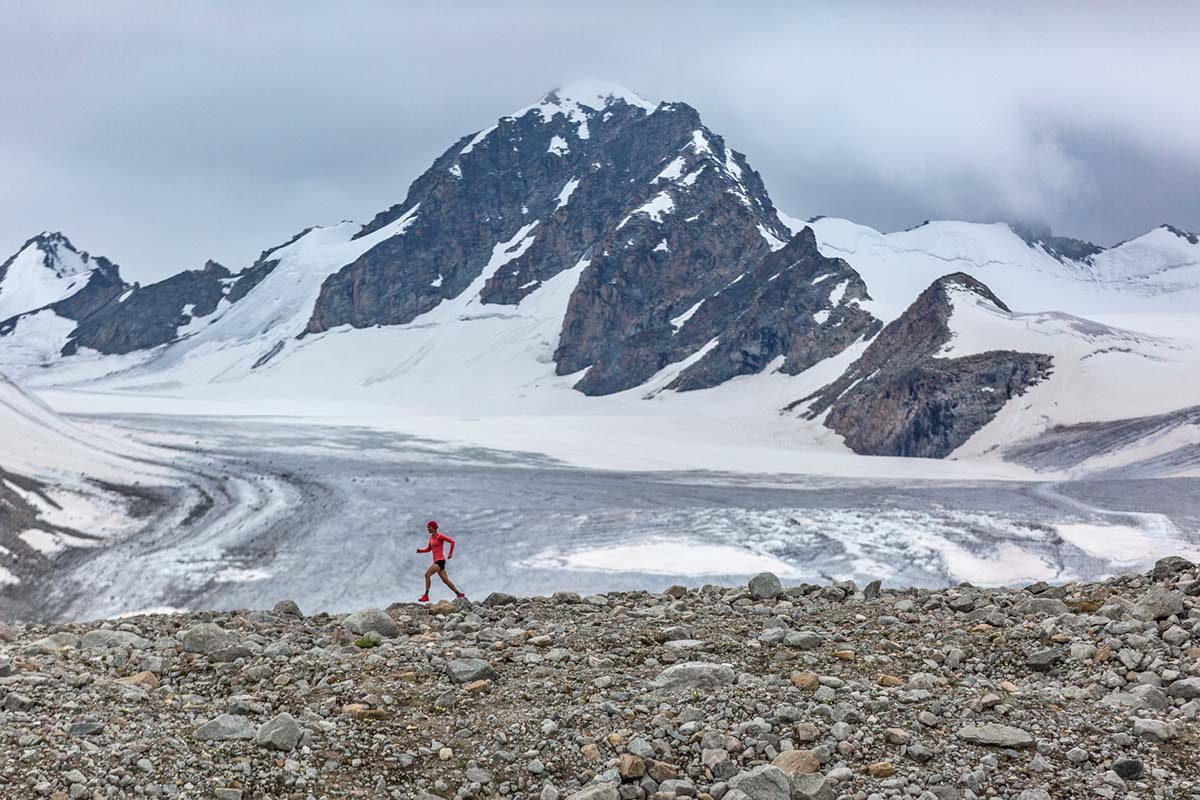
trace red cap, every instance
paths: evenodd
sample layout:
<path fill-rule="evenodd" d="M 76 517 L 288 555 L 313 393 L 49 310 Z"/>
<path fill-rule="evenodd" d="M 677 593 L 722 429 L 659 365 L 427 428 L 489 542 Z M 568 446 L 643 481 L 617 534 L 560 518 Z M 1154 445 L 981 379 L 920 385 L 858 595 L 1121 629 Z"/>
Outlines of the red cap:
<path fill-rule="evenodd" d="M 438 527 L 438 523 L 435 521 L 431 520 L 427 523 L 427 527 L 431 527 L 435 529 L 439 528 Z"/>

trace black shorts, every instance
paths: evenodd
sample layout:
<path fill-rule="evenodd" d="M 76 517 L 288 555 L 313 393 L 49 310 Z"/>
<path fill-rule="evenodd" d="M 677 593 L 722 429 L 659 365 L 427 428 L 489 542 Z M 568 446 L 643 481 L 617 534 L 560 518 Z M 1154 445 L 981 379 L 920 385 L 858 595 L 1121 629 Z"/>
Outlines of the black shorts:
<path fill-rule="evenodd" d="M 446 565 L 446 560 L 442 559 L 443 560 L 435 560 L 434 563 L 438 568 L 440 570 L 444 570 Z"/>

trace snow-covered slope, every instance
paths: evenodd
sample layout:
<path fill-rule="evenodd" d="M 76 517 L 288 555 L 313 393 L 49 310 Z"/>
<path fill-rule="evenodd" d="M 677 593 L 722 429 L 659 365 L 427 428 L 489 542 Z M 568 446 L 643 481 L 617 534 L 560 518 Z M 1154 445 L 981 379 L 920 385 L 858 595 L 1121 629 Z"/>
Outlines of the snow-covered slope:
<path fill-rule="evenodd" d="M 44 233 L 30 240 L 13 256 L 0 267 L 0 321 L 65 300 L 85 287 L 96 266 L 88 254 L 77 251 L 65 237 L 58 233 Z"/>
<path fill-rule="evenodd" d="M 806 223 L 787 217 L 783 218 L 794 230 L 809 224 L 815 232 L 820 250 L 828 256 L 845 258 L 862 275 L 877 303 L 872 309 L 884 321 L 896 318 L 917 294 L 941 275 L 962 271 L 984 282 L 1014 308 L 1058 311 L 1135 327 L 1146 332 L 1171 335 L 1186 331 L 1180 319 L 1200 315 L 1200 246 L 1165 227 L 1098 253 L 1082 263 L 1055 257 L 1037 244 L 1022 239 L 1007 223 L 986 224 L 936 220 L 906 231 L 884 233 L 844 219 L 822 218 Z"/>

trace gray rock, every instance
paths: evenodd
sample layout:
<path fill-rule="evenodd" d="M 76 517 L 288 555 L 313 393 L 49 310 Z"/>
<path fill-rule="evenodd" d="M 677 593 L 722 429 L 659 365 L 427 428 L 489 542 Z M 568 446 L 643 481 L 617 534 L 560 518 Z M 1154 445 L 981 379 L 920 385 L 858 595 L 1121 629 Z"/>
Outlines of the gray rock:
<path fill-rule="evenodd" d="M 965 741 L 975 744 L 1020 749 L 1034 747 L 1035 742 L 1031 734 L 1021 729 L 1006 725 L 993 723 L 979 725 L 968 725 L 963 727 L 957 732 L 957 736 Z"/>
<path fill-rule="evenodd" d="M 1177 574 L 1191 570 L 1195 565 L 1187 559 L 1176 556 L 1168 556 L 1157 561 L 1150 573 L 1151 579 L 1157 582 L 1164 581 Z"/>
<path fill-rule="evenodd" d="M 1055 664 L 1062 660 L 1063 656 L 1061 649 L 1057 648 L 1050 648 L 1032 652 L 1026 659 L 1027 665 L 1035 671 L 1042 672 L 1047 672 L 1051 670 Z"/>
<path fill-rule="evenodd" d="M 250 648 L 242 644 L 235 644 L 231 646 L 218 648 L 208 653 L 207 657 L 210 662 L 217 663 L 229 663 L 241 659 L 253 657 L 254 653 Z"/>
<path fill-rule="evenodd" d="M 1053 616 L 1068 613 L 1069 608 L 1062 600 L 1050 597 L 1033 597 L 1015 606 L 1014 612 L 1021 615 L 1036 615 Z"/>
<path fill-rule="evenodd" d="M 1155 620 L 1182 613 L 1183 609 L 1182 592 L 1171 590 L 1161 585 L 1155 585 L 1145 592 L 1135 603 L 1130 612 L 1135 619 L 1144 620 Z"/>
<path fill-rule="evenodd" d="M 620 794 L 616 786 L 610 783 L 599 783 L 587 787 L 568 796 L 566 800 L 621 800 Z"/>
<path fill-rule="evenodd" d="M 258 745 L 286 752 L 293 750 L 301 738 L 302 732 L 296 720 L 289 714 L 284 711 L 259 727 L 255 735 L 255 740 Z"/>
<path fill-rule="evenodd" d="M 81 644 L 81 639 L 78 635 L 66 632 L 61 632 L 36 640 L 26 647 L 26 652 L 33 654 L 50 655 L 57 654 L 63 649 L 68 647 L 78 649 Z"/>
<path fill-rule="evenodd" d="M 835 791 L 826 777 L 818 774 L 795 774 L 790 777 L 791 787 L 791 800 L 835 800 Z"/>
<path fill-rule="evenodd" d="M 731 778 L 728 783 L 731 790 L 741 791 L 755 800 L 790 800 L 792 790 L 791 783 L 787 775 L 780 768 L 770 765 L 762 765 L 750 771 L 740 773 Z"/>
<path fill-rule="evenodd" d="M 1146 740 L 1157 742 L 1166 742 L 1176 737 L 1177 733 L 1173 725 L 1161 721 L 1141 718 L 1132 718 L 1134 735 Z"/>
<path fill-rule="evenodd" d="M 496 674 L 489 661 L 476 658 L 466 658 L 462 659 L 455 659 L 449 662 L 446 667 L 447 673 L 454 683 L 462 684 L 482 679 L 495 680 Z"/>
<path fill-rule="evenodd" d="M 9 693 L 3 697 L 3 708 L 10 711 L 26 711 L 30 709 L 34 706 L 34 699 L 14 691 Z"/>
<path fill-rule="evenodd" d="M 1128 692 L 1114 692 L 1107 695 L 1100 700 L 1103 705 L 1136 709 L 1145 709 L 1160 710 L 1166 707 L 1168 703 L 1167 696 L 1157 687 L 1149 685 L 1136 686 Z"/>
<path fill-rule="evenodd" d="M 482 604 L 487 607 L 497 607 L 511 605 L 517 603 L 517 598 L 513 595 L 501 592 L 492 592 L 483 600 Z"/>
<path fill-rule="evenodd" d="M 342 625 L 359 635 L 374 631 L 387 639 L 399 636 L 400 630 L 395 621 L 384 611 L 378 608 L 368 608 L 352 613 L 343 619 Z"/>
<path fill-rule="evenodd" d="M 755 576 L 749 581 L 748 586 L 752 598 L 756 600 L 774 599 L 783 594 L 783 588 L 778 577 L 771 572 L 764 572 Z"/>
<path fill-rule="evenodd" d="M 1189 700 L 1200 698 L 1200 677 L 1190 677 L 1177 680 L 1171 683 L 1166 690 L 1166 695 L 1173 698 L 1180 698 Z"/>
<path fill-rule="evenodd" d="M 1143 762 L 1135 758 L 1120 758 L 1113 762 L 1111 768 L 1120 777 L 1125 780 L 1135 780 L 1141 777 L 1144 772 L 1144 767 Z"/>
<path fill-rule="evenodd" d="M 863 592 L 864 599 L 869 600 L 874 600 L 881 597 L 882 591 L 881 580 L 873 580 L 864 587 Z"/>
<path fill-rule="evenodd" d="M 142 637 L 130 632 L 114 630 L 97 629 L 87 633 L 82 637 L 81 644 L 82 649 L 103 649 L 120 648 L 145 649 L 150 646 L 150 642 Z"/>
<path fill-rule="evenodd" d="M 718 664 L 698 662 L 687 662 L 667 668 L 653 681 L 657 688 L 666 691 L 676 691 L 715 688 L 732 684 L 736 676 L 732 667 L 726 664 Z"/>
<path fill-rule="evenodd" d="M 181 648 L 185 652 L 197 653 L 206 655 L 216 650 L 237 644 L 240 639 L 237 635 L 213 623 L 200 623 L 185 630 L 180 637 Z"/>
<path fill-rule="evenodd" d="M 283 616 L 303 619 L 304 615 L 296 602 L 292 600 L 288 599 L 279 601 L 272 609 L 272 613 L 278 616 Z"/>
<path fill-rule="evenodd" d="M 103 732 L 105 727 L 102 723 L 89 721 L 87 722 L 79 722 L 71 724 L 67 729 L 67 733 L 72 736 L 90 736 L 99 734 Z"/>
<path fill-rule="evenodd" d="M 784 638 L 784 644 L 789 647 L 793 647 L 803 650 L 812 650 L 823 645 L 824 639 L 821 635 L 811 631 L 798 631 L 786 634 Z"/>
<path fill-rule="evenodd" d="M 251 740 L 255 738 L 256 733 L 254 725 L 245 717 L 228 714 L 223 714 L 198 727 L 191 736 L 195 739 L 201 741 Z"/>
<path fill-rule="evenodd" d="M 12 674 L 12 663 L 10 659 L 4 657 L 0 657 L 0 678 L 7 677 Z"/>

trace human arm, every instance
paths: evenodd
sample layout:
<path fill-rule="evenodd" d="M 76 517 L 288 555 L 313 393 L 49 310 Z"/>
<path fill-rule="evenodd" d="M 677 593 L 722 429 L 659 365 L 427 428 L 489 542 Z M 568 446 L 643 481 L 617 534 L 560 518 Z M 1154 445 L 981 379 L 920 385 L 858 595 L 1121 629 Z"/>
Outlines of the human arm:
<path fill-rule="evenodd" d="M 420 548 L 415 551 L 418 553 L 426 553 L 432 551 L 432 544 L 430 543 L 424 548 Z"/>
<path fill-rule="evenodd" d="M 447 557 L 448 559 L 453 557 L 455 546 L 455 540 L 448 536 L 444 534 L 439 534 L 442 540 L 449 543 L 450 547 Z"/>

